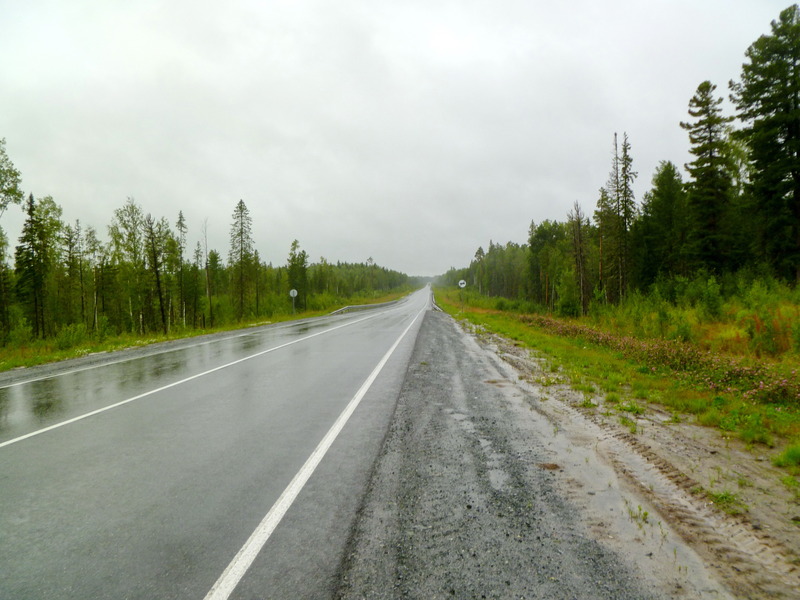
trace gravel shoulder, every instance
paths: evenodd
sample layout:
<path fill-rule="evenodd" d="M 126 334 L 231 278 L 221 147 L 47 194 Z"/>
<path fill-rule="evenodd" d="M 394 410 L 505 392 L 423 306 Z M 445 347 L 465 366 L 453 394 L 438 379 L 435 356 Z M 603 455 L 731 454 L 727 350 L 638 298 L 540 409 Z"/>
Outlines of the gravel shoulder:
<path fill-rule="evenodd" d="M 387 438 L 377 463 L 342 565 L 338 598 L 594 598 L 732 598 L 738 595 L 685 539 L 644 492 L 620 468 L 618 453 L 636 455 L 636 449 L 620 451 L 614 443 L 625 444 L 581 413 L 533 384 L 532 370 L 538 363 L 522 364 L 530 357 L 503 352 L 495 339 L 467 333 L 448 316 L 432 311 L 423 323 Z"/>

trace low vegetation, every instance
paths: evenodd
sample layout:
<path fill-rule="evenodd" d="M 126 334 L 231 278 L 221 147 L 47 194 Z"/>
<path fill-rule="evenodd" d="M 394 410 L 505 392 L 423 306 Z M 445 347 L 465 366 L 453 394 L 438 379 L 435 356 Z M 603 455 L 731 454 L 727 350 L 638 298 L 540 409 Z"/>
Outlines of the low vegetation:
<path fill-rule="evenodd" d="M 594 387 L 597 398 L 605 398 L 605 405 L 615 406 L 620 422 L 634 432 L 637 426 L 633 417 L 644 412 L 643 402 L 655 403 L 672 412 L 674 422 L 689 418 L 701 425 L 719 429 L 724 435 L 736 436 L 749 445 L 781 449 L 774 457 L 774 464 L 800 473 L 800 384 L 796 375 L 800 362 L 796 351 L 788 350 L 778 358 L 757 353 L 747 348 L 727 352 L 713 351 L 696 342 L 671 338 L 636 337 L 625 330 L 624 323 L 625 307 L 614 317 L 609 309 L 606 323 L 616 323 L 607 330 L 596 327 L 594 318 L 564 319 L 546 315 L 493 308 L 491 300 L 454 289 L 436 289 L 436 301 L 448 312 L 533 349 L 548 359 L 565 382 L 584 390 Z"/>
<path fill-rule="evenodd" d="M 791 150 L 800 139 L 800 122 L 789 97 L 797 87 L 789 59 L 800 51 L 800 6 L 793 4 L 746 50 L 740 78 L 729 82 L 730 114 L 726 114 L 725 93 L 709 80 L 701 82 L 688 103 L 688 121 L 674 120 L 687 134 L 691 159 L 682 169 L 670 160 L 661 160 L 651 177 L 652 185 L 638 201 L 634 196 L 636 172 L 632 144 L 626 133 L 614 136 L 608 177 L 586 211 L 578 200 L 563 220 L 531 222 L 526 244 L 489 242 L 487 250 L 480 246 L 465 268 L 452 268 L 440 278 L 441 285 L 453 288 L 462 281 L 467 289 L 440 293 L 440 301 L 452 311 L 463 309 L 464 318 L 535 348 L 557 365 L 559 374 L 584 392 L 590 384 L 600 391 L 586 403 L 605 398 L 605 410 L 614 405 L 615 417 L 634 432 L 636 407 L 655 402 L 672 411 L 676 422 L 690 415 L 698 423 L 738 437 L 750 445 L 776 447 L 774 463 L 797 474 L 800 470 L 800 218 L 796 206 L 800 191 L 800 164 Z M 730 498 L 716 498 L 714 502 L 736 506 Z"/>

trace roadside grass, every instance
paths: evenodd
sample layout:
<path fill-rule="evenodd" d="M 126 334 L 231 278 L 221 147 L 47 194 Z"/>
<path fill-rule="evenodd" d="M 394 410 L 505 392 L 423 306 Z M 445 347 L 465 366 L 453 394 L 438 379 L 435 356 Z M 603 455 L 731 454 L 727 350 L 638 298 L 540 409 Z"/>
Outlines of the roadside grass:
<path fill-rule="evenodd" d="M 782 453 L 773 458 L 773 463 L 777 466 L 790 469 L 795 474 L 800 474 L 800 443 L 793 443 L 785 448 Z"/>
<path fill-rule="evenodd" d="M 53 338 L 33 340 L 20 340 L 0 348 L 0 372 L 77 358 L 91 354 L 112 352 L 125 349 L 145 346 L 161 342 L 197 337 L 205 335 L 327 315 L 342 307 L 358 304 L 376 304 L 396 300 L 408 294 L 408 290 L 404 290 L 374 298 L 366 298 L 362 296 L 346 299 L 340 299 L 337 303 L 322 310 L 275 314 L 266 319 L 262 317 L 245 322 L 231 323 L 211 328 L 201 329 L 186 328 L 175 325 L 168 335 L 151 332 L 144 336 L 129 333 L 115 334 L 109 333 L 101 328 L 99 332 L 89 332 L 82 325 L 65 327 Z"/>
<path fill-rule="evenodd" d="M 739 497 L 737 494 L 727 490 L 716 492 L 708 490 L 704 490 L 704 495 L 710 500 L 721 510 L 731 515 L 738 515 L 746 512 L 749 508 Z"/>
<path fill-rule="evenodd" d="M 688 416 L 700 425 L 719 429 L 724 435 L 737 437 L 751 446 L 786 447 L 773 461 L 778 466 L 798 469 L 800 464 L 800 444 L 786 445 L 793 440 L 800 440 L 800 404 L 795 396 L 799 384 L 794 373 L 785 373 L 786 364 L 749 359 L 744 363 L 722 361 L 687 344 L 671 347 L 639 348 L 631 338 L 615 337 L 607 333 L 582 336 L 583 329 L 557 323 L 548 317 L 543 328 L 531 315 L 501 311 L 482 306 L 473 309 L 467 302 L 462 305 L 457 291 L 436 289 L 437 303 L 450 314 L 536 350 L 548 360 L 560 379 L 585 393 L 590 387 L 597 390 L 595 400 L 604 398 L 604 403 L 614 407 L 627 427 L 633 431 L 636 423 L 626 416 L 642 414 L 645 409 L 639 400 L 661 406 L 674 414 L 670 422 L 680 422 Z M 569 335 L 559 335 L 563 328 Z"/>

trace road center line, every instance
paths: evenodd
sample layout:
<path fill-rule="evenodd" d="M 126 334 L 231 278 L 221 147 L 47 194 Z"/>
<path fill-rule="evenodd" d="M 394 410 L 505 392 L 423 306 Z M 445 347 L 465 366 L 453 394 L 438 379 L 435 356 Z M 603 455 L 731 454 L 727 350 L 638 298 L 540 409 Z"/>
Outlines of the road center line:
<path fill-rule="evenodd" d="M 0 443 L 0 448 L 5 447 L 93 416 L 122 406 L 140 399 L 188 382 L 263 355 L 337 330 L 346 327 L 377 317 L 386 312 L 381 312 L 352 321 L 297 339 L 231 362 L 177 381 L 118 402 L 52 425 Z"/>
<path fill-rule="evenodd" d="M 209 591 L 204 600 L 227 600 L 299 494 L 377 377 L 402 340 L 420 316 L 427 310 L 427 305 L 414 318 L 379 362 L 315 449 L 272 507 Z"/>

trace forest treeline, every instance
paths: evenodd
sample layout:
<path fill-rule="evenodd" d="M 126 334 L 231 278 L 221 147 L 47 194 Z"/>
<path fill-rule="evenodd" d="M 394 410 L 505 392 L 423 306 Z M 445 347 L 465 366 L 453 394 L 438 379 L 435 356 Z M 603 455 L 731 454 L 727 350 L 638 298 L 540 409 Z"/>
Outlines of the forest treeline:
<path fill-rule="evenodd" d="M 6 152 L 4 139 L 0 139 L 0 215 L 13 204 L 20 204 L 26 215 L 18 242 L 12 249 L 6 236 L 0 228 L 0 344 L 19 345 L 40 338 L 63 338 L 65 347 L 88 334 L 98 338 L 126 333 L 145 335 L 155 332 L 166 334 L 179 330 L 203 329 L 262 319 L 299 310 L 323 310 L 354 297 L 372 297 L 415 284 L 407 275 L 378 266 L 371 258 L 364 263 L 332 263 L 323 258 L 313 264 L 296 239 L 289 249 L 286 264 L 275 266 L 262 260 L 254 243 L 250 211 L 242 199 L 235 206 L 231 217 L 230 242 L 227 256 L 208 246 L 205 226 L 194 246 L 188 244 L 188 226 L 181 210 L 172 225 L 167 218 L 144 213 L 140 205 L 130 198 L 112 213 L 106 240 L 92 227 L 62 221 L 62 209 L 51 196 L 37 198 L 20 190 L 21 176 Z M 293 289 L 298 293 L 293 300 L 288 293 Z M 13 264 L 7 259 L 13 251 Z"/>
<path fill-rule="evenodd" d="M 662 160 L 652 177 L 652 187 L 638 203 L 632 188 L 638 175 L 633 166 L 633 155 L 628 135 L 614 135 L 608 181 L 599 190 L 591 217 L 577 200 L 565 220 L 531 223 L 527 244 L 490 244 L 487 250 L 479 248 L 467 269 L 451 269 L 443 278 L 450 286 L 463 279 L 481 294 L 524 301 L 568 317 L 586 314 L 594 304 L 615 305 L 633 293 L 653 293 L 673 302 L 688 290 L 697 295 L 734 293 L 755 281 L 766 280 L 795 286 L 800 279 L 800 11 L 796 4 L 784 10 L 772 24 L 770 33 L 763 35 L 746 50 L 739 81 L 729 81 L 729 95 L 736 114 L 724 114 L 723 99 L 714 82 L 702 81 L 688 103 L 688 118 L 678 125 L 687 132 L 692 161 L 685 165 L 686 181 L 675 163 Z"/>

